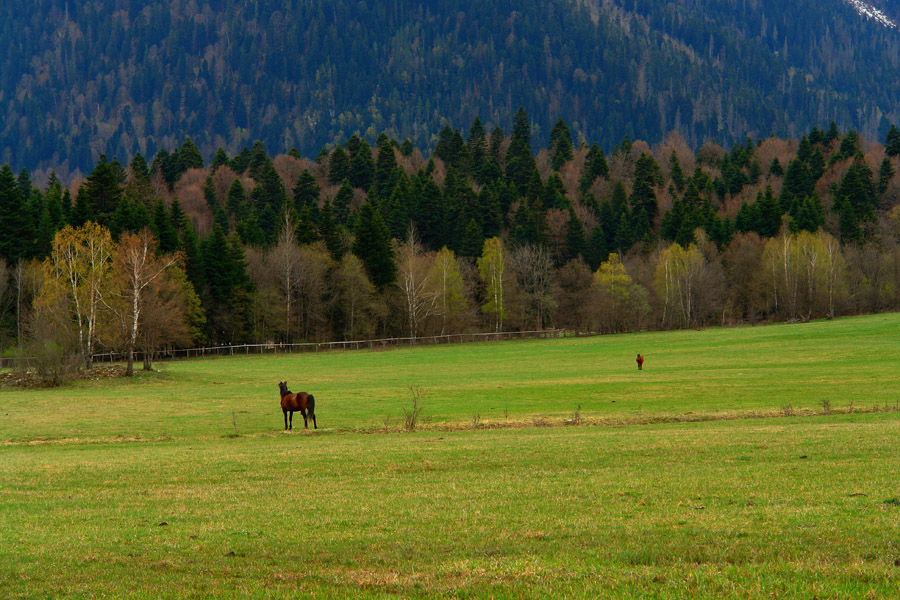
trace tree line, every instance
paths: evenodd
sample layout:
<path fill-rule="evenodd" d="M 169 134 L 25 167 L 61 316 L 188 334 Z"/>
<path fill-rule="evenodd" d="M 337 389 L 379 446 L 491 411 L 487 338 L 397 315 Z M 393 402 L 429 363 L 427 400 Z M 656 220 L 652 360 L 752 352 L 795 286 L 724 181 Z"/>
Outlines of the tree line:
<path fill-rule="evenodd" d="M 544 148 L 534 149 L 530 117 L 520 108 L 508 134 L 497 126 L 489 131 L 476 117 L 466 133 L 445 125 L 430 157 L 407 140 L 355 135 L 312 158 L 293 150 L 271 158 L 260 141 L 231 156 L 220 148 L 207 162 L 189 137 L 177 149 L 159 151 L 150 162 L 137 153 L 127 166 L 102 156 L 86 179 L 66 185 L 52 174 L 44 186 L 36 186 L 24 168 L 17 176 L 8 164 L 0 168 L 0 342 L 7 352 L 78 357 L 85 368 L 99 347 L 145 354 L 166 346 L 279 341 L 322 341 L 552 327 L 599 333 L 779 320 L 799 320 L 897 309 L 900 302 L 900 182 L 895 176 L 900 154 L 900 131 L 891 127 L 883 143 L 865 140 L 856 132 L 814 128 L 799 139 L 746 139 L 727 149 L 711 143 L 694 150 L 675 132 L 654 147 L 627 137 L 611 149 L 575 142 L 568 124 L 558 119 Z"/>

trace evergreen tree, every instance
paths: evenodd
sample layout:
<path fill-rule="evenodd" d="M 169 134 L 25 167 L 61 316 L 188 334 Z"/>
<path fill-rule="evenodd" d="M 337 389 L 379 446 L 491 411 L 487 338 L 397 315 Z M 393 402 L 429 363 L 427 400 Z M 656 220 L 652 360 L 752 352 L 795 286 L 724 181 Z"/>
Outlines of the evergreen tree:
<path fill-rule="evenodd" d="M 784 172 L 782 166 L 779 161 L 777 157 L 774 158 L 769 168 L 769 174 L 774 177 L 784 177 Z"/>
<path fill-rule="evenodd" d="M 519 189 L 520 193 L 524 193 L 529 181 L 536 170 L 536 165 L 531 148 L 531 126 L 527 113 L 521 107 L 515 116 L 512 136 L 506 157 L 506 177 Z"/>
<path fill-rule="evenodd" d="M 396 268 L 390 234 L 378 210 L 370 202 L 366 202 L 360 209 L 357 217 L 356 232 L 356 237 L 353 247 L 353 252 L 364 264 L 371 280 L 380 291 L 394 282 L 396 278 Z"/>
<path fill-rule="evenodd" d="M 272 166 L 271 161 L 265 150 L 264 145 L 260 140 L 256 140 L 254 143 L 250 152 L 250 157 L 247 168 L 249 175 L 259 182 L 265 169 Z"/>
<path fill-rule="evenodd" d="M 218 168 L 222 166 L 228 166 L 230 162 L 227 153 L 220 146 L 216 151 L 212 158 L 210 166 L 211 173 L 215 173 Z"/>
<path fill-rule="evenodd" d="M 251 150 L 245 146 L 231 161 L 230 165 L 233 171 L 240 175 L 246 172 L 250 163 L 251 157 Z"/>
<path fill-rule="evenodd" d="M 862 230 L 855 210 L 850 201 L 846 196 L 841 196 L 835 205 L 835 209 L 839 216 L 839 228 L 842 243 L 859 242 L 862 238 Z"/>
<path fill-rule="evenodd" d="M 133 176 L 148 180 L 150 173 L 146 160 L 140 152 L 137 152 L 131 160 L 130 166 Z"/>
<path fill-rule="evenodd" d="M 170 216 L 171 222 L 176 232 L 179 233 L 183 230 L 187 221 L 187 218 L 181 207 L 180 202 L 177 197 L 172 200 L 170 208 Z"/>
<path fill-rule="evenodd" d="M 890 159 L 886 156 L 885 156 L 880 167 L 879 174 L 878 191 L 879 195 L 884 195 L 892 178 L 893 178 L 894 172 Z"/>
<path fill-rule="evenodd" d="M 247 215 L 248 205 L 244 186 L 241 182 L 240 178 L 235 178 L 229 188 L 226 203 L 229 211 L 233 214 L 240 220 L 244 219 Z M 222 229 L 227 231 L 227 227 Z"/>
<path fill-rule="evenodd" d="M 562 118 L 559 118 L 550 133 L 550 141 L 551 163 L 553 170 L 557 171 L 567 162 L 573 158 L 573 146 L 571 132 L 567 125 Z"/>
<path fill-rule="evenodd" d="M 588 243 L 586 259 L 592 271 L 595 271 L 604 260 L 608 257 L 609 253 L 606 234 L 602 225 L 598 222 L 592 229 Z"/>
<path fill-rule="evenodd" d="M 303 173 L 299 176 L 292 191 L 295 210 L 299 211 L 305 207 L 318 206 L 320 192 L 320 188 L 315 179 L 308 169 L 304 169 Z"/>
<path fill-rule="evenodd" d="M 781 227 L 782 221 L 783 211 L 780 203 L 775 199 L 774 192 L 771 186 L 767 186 L 764 195 L 762 192 L 758 197 L 756 202 L 757 212 L 757 222 L 753 228 L 761 237 L 773 237 L 778 234 Z"/>
<path fill-rule="evenodd" d="M 587 243 L 584 233 L 584 227 L 582 222 L 577 216 L 573 208 L 569 206 L 569 217 L 566 229 L 566 245 L 564 253 L 560 262 L 564 263 L 587 254 Z"/>
<path fill-rule="evenodd" d="M 381 212 L 392 238 L 405 240 L 410 225 L 411 199 L 410 185 L 407 177 L 402 172 L 389 197 L 383 202 Z"/>
<path fill-rule="evenodd" d="M 353 155 L 350 162 L 350 167 L 348 179 L 352 186 L 359 189 L 368 190 L 372 184 L 375 174 L 375 164 L 372 157 L 372 152 L 368 143 L 364 140 L 360 139 L 358 142 L 358 148 Z"/>
<path fill-rule="evenodd" d="M 385 137 L 377 147 L 378 151 L 378 156 L 375 169 L 374 180 L 374 190 L 376 198 L 386 199 L 391 193 L 394 188 L 395 180 L 395 172 L 398 168 L 395 155 L 394 148 Z"/>
<path fill-rule="evenodd" d="M 675 187 L 678 192 L 683 192 L 685 188 L 685 176 L 682 167 L 675 151 L 673 150 L 670 159 L 670 177 Z"/>
<path fill-rule="evenodd" d="M 583 193 L 587 192 L 593 182 L 599 177 L 609 178 L 609 169 L 605 155 L 602 150 L 597 144 L 593 144 L 586 155 L 584 167 L 579 186 L 579 188 Z"/>
<path fill-rule="evenodd" d="M 201 169 L 205 166 L 201 153 L 190 137 L 187 137 L 179 149 L 177 154 L 178 160 L 178 173 L 180 175 L 192 168 Z"/>
<path fill-rule="evenodd" d="M 654 188 L 658 180 L 658 167 L 652 157 L 642 153 L 635 165 L 634 181 L 632 193 L 629 201 L 633 218 L 632 232 L 639 238 L 651 232 L 653 223 L 658 211 L 657 203 Z"/>
<path fill-rule="evenodd" d="M 335 217 L 338 223 L 347 225 L 350 214 L 350 207 L 354 197 L 354 191 L 348 180 L 344 179 L 335 197 L 334 206 Z"/>
<path fill-rule="evenodd" d="M 350 159 L 342 147 L 338 146 L 332 151 L 331 156 L 328 160 L 328 182 L 332 185 L 337 185 L 350 176 Z"/>
<path fill-rule="evenodd" d="M 443 228 L 443 197 L 440 189 L 432 178 L 425 178 L 424 181 L 419 181 L 416 186 L 417 192 L 416 206 L 414 214 L 414 220 L 423 243 L 427 248 L 436 249 L 446 244 Z"/>
<path fill-rule="evenodd" d="M 181 238 L 185 273 L 197 293 L 202 295 L 205 288 L 205 281 L 202 257 L 199 239 L 193 226 L 190 220 L 186 220 Z"/>
<path fill-rule="evenodd" d="M 29 247 L 31 243 L 31 222 L 25 208 L 21 192 L 16 184 L 15 175 L 7 163 L 0 170 L 0 256 L 6 259 L 9 264 L 13 263 L 19 258 L 26 257 L 29 253 Z"/>
<path fill-rule="evenodd" d="M 213 209 L 217 206 L 218 202 L 217 196 L 216 196 L 214 184 L 212 176 L 211 175 L 206 178 L 203 190 L 203 194 L 209 208 Z"/>
<path fill-rule="evenodd" d="M 463 231 L 459 245 L 459 255 L 474 258 L 479 256 L 484 243 L 485 238 L 482 232 L 482 229 L 474 218 L 469 218 Z"/>
<path fill-rule="evenodd" d="M 885 154 L 889 157 L 893 157 L 900 156 L 900 132 L 895 125 L 892 124 L 887 134 L 885 142 Z"/>
<path fill-rule="evenodd" d="M 321 213 L 321 220 L 319 226 L 319 235 L 325 242 L 326 246 L 334 260 L 339 262 L 346 250 L 340 232 L 340 227 L 334 217 L 333 207 L 330 199 L 326 198 Z"/>
<path fill-rule="evenodd" d="M 872 179 L 872 173 L 862 159 L 857 159 L 852 164 L 845 175 L 836 193 L 839 198 L 843 198 L 848 201 L 854 212 L 858 223 L 875 220 L 875 210 L 878 205 L 875 185 Z"/>
<path fill-rule="evenodd" d="M 311 216 L 309 207 L 304 206 L 298 213 L 297 224 L 295 230 L 295 236 L 299 245 L 308 245 L 316 242 L 319 238 L 316 225 Z"/>
<path fill-rule="evenodd" d="M 780 198 L 781 207 L 783 211 L 788 213 L 795 209 L 795 204 L 800 202 L 804 198 L 814 194 L 814 183 L 810 175 L 809 169 L 806 164 L 797 159 L 793 159 L 789 164 L 788 169 L 785 175 Z"/>
<path fill-rule="evenodd" d="M 102 225 L 107 224 L 109 217 L 115 212 L 117 205 L 124 194 L 115 171 L 110 163 L 106 159 L 105 155 L 101 155 L 100 160 L 79 190 L 76 204 L 82 204 L 89 209 L 89 216 L 86 220 L 94 220 Z"/>
<path fill-rule="evenodd" d="M 169 214 L 166 210 L 165 205 L 161 199 L 158 199 L 154 207 L 153 219 L 151 227 L 158 241 L 158 252 L 161 254 L 168 254 L 177 250 L 179 246 L 178 234 L 173 225 Z"/>

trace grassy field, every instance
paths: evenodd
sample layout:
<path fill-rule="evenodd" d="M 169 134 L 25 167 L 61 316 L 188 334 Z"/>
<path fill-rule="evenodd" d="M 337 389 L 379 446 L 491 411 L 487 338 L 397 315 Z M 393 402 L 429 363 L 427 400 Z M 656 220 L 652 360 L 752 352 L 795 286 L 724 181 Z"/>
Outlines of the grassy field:
<path fill-rule="evenodd" d="M 900 587 L 900 489 L 897 476 L 900 413 L 886 410 L 900 399 L 900 315 L 879 315 L 808 324 L 437 347 L 395 351 L 196 360 L 159 364 L 160 372 L 125 380 L 79 383 L 58 390 L 0 391 L 0 598 L 173 598 L 414 597 L 893 598 Z M 292 389 L 315 393 L 320 430 L 284 434 L 276 383 L 286 378 Z M 411 404 L 410 384 L 426 390 L 424 430 L 398 434 L 401 412 Z M 563 427 L 579 408 L 583 425 Z M 633 363 L 637 351 L 647 357 L 643 373 Z M 822 411 L 826 399 L 836 414 L 799 416 Z M 489 428 L 473 429 L 474 415 Z"/>

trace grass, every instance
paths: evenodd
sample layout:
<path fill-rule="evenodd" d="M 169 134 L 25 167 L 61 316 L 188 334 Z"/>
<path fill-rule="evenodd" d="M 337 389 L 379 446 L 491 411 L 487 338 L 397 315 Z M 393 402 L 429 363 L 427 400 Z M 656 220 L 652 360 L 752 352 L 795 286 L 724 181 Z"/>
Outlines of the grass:
<path fill-rule="evenodd" d="M 809 324 L 442 347 L 374 353 L 364 352 L 186 361 L 159 365 L 162 371 L 128 380 L 83 383 L 56 390 L 0 391 L 0 598 L 585 597 L 634 598 L 892 597 L 900 585 L 900 554 L 895 537 L 900 508 L 895 449 L 900 430 L 900 412 L 845 414 L 850 399 L 858 410 L 897 402 L 899 314 Z M 286 378 L 292 389 L 315 393 L 320 430 L 283 434 L 276 384 Z M 427 390 L 423 413 L 432 422 L 414 434 L 380 434 L 389 416 L 399 431 L 404 408 L 412 407 L 411 385 Z M 562 424 L 577 412 L 582 423 L 627 425 L 491 429 L 504 422 Z M 773 418 L 657 423 L 653 420 L 732 417 L 766 413 Z M 639 374 L 632 359 L 639 350 L 648 360 Z M 831 415 L 798 416 L 823 411 L 823 399 L 829 399 Z"/>

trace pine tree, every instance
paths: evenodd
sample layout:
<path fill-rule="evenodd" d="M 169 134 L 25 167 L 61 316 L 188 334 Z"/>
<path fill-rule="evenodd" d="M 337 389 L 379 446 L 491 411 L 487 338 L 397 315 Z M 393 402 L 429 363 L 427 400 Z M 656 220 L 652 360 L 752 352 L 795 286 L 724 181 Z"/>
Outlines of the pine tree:
<path fill-rule="evenodd" d="M 513 131 L 510 144 L 506 156 L 506 176 L 519 190 L 523 194 L 534 172 L 536 172 L 536 164 L 531 152 L 531 126 L 527 113 L 521 107 L 514 117 Z"/>
<path fill-rule="evenodd" d="M 334 217 L 333 207 L 330 199 L 326 198 L 321 213 L 321 220 L 319 226 L 319 235 L 325 242 L 327 248 L 335 261 L 339 262 L 346 250 L 340 232 L 340 227 Z"/>
<path fill-rule="evenodd" d="M 884 195 L 892 178 L 893 178 L 894 172 L 890 159 L 886 156 L 885 156 L 880 167 L 879 174 L 878 191 L 879 195 Z"/>
<path fill-rule="evenodd" d="M 653 223 L 658 211 L 657 202 L 654 189 L 658 179 L 658 167 L 652 157 L 642 153 L 636 162 L 635 167 L 633 190 L 629 201 L 633 218 L 633 233 L 639 238 L 651 232 Z"/>
<path fill-rule="evenodd" d="M 377 147 L 378 151 L 378 157 L 375 168 L 374 177 L 374 190 L 376 198 L 386 199 L 392 192 L 395 181 L 395 172 L 398 168 L 394 148 L 390 143 L 385 136 Z"/>
<path fill-rule="evenodd" d="M 220 146 L 216 151 L 212 158 L 210 166 L 210 172 L 213 173 L 221 166 L 228 166 L 230 161 L 228 156 L 226 152 Z"/>
<path fill-rule="evenodd" d="M 372 184 L 375 174 L 375 164 L 373 160 L 371 148 L 365 140 L 359 140 L 359 147 L 351 159 L 348 178 L 351 185 L 355 188 L 368 190 Z"/>
<path fill-rule="evenodd" d="M 674 150 L 673 151 L 670 158 L 670 177 L 675 187 L 678 192 L 683 192 L 685 188 L 685 176 L 679 160 Z"/>
<path fill-rule="evenodd" d="M 328 182 L 332 185 L 337 185 L 350 176 L 350 159 L 342 147 L 339 146 L 332 151 L 331 156 L 328 160 Z"/>
<path fill-rule="evenodd" d="M 348 180 L 344 179 L 335 197 L 334 206 L 335 217 L 338 223 L 343 224 L 347 224 L 350 216 L 350 207 L 354 197 L 354 191 Z"/>
<path fill-rule="evenodd" d="M 168 254 L 178 249 L 179 245 L 178 235 L 173 225 L 169 214 L 166 210 L 165 205 L 161 199 L 158 199 L 154 207 L 153 219 L 151 227 L 158 241 L 158 252 L 161 254 Z"/>
<path fill-rule="evenodd" d="M 7 163 L 0 170 L 0 256 L 6 259 L 11 264 L 17 259 L 27 256 L 29 246 L 31 242 L 29 229 L 31 224 L 25 208 L 21 192 L 16 184 L 14 173 Z"/>
<path fill-rule="evenodd" d="M 474 218 L 469 218 L 462 234 L 459 244 L 459 255 L 469 257 L 479 257 L 485 238 L 482 232 L 482 228 L 478 224 Z"/>
<path fill-rule="evenodd" d="M 315 179 L 307 168 L 305 169 L 298 178 L 292 191 L 295 210 L 299 211 L 305 207 L 318 206 L 320 192 L 320 188 Z"/>
<path fill-rule="evenodd" d="M 263 172 L 267 167 L 271 167 L 271 161 L 265 150 L 263 143 L 259 140 L 256 140 L 252 147 L 248 164 L 247 169 L 251 177 L 259 181 Z"/>
<path fill-rule="evenodd" d="M 360 209 L 357 217 L 356 232 L 356 239 L 353 246 L 353 252 L 364 264 L 371 280 L 380 291 L 394 282 L 396 278 L 396 268 L 390 234 L 379 212 L 370 202 L 366 202 Z"/>
<path fill-rule="evenodd" d="M 567 162 L 573 158 L 573 146 L 571 132 L 567 125 L 562 118 L 559 118 L 550 133 L 550 141 L 551 163 L 553 170 L 557 171 Z"/>
<path fill-rule="evenodd" d="M 609 254 L 606 234 L 602 225 L 598 222 L 592 229 L 588 243 L 586 258 L 591 270 L 596 270 Z"/>
<path fill-rule="evenodd" d="M 178 171 L 179 175 L 192 168 L 201 169 L 205 166 L 201 153 L 190 137 L 187 137 L 178 151 Z"/>
<path fill-rule="evenodd" d="M 140 152 L 139 152 L 134 155 L 130 164 L 131 171 L 134 177 L 139 177 L 145 180 L 149 179 L 149 169 L 146 160 Z"/>
<path fill-rule="evenodd" d="M 900 132 L 895 125 L 892 124 L 887 134 L 885 142 L 885 154 L 889 157 L 895 157 L 900 155 Z"/>
<path fill-rule="evenodd" d="M 106 159 L 105 155 L 101 155 L 100 160 L 92 172 L 86 179 L 84 184 L 79 190 L 76 204 L 82 203 L 91 210 L 89 220 L 94 220 L 102 225 L 107 224 L 109 218 L 115 210 L 123 195 L 122 189 L 115 171 L 110 163 Z"/>
<path fill-rule="evenodd" d="M 560 262 L 564 263 L 587 254 L 587 242 L 584 235 L 584 226 L 571 206 L 569 209 L 569 218 L 566 229 L 566 245 L 564 254 Z"/>
<path fill-rule="evenodd" d="M 319 237 L 316 225 L 311 217 L 310 211 L 309 207 L 305 206 L 298 212 L 297 219 L 297 223 L 295 231 L 296 240 L 299 245 L 308 245 L 318 241 Z"/>
<path fill-rule="evenodd" d="M 211 175 L 206 178 L 203 190 L 204 197 L 209 208 L 213 209 L 217 206 L 218 202 L 217 196 L 216 196 L 214 184 L 212 176 Z"/>
<path fill-rule="evenodd" d="M 184 228 L 187 221 L 187 218 L 181 207 L 180 202 L 177 197 L 172 200 L 170 208 L 170 218 L 176 233 L 180 233 Z"/>

